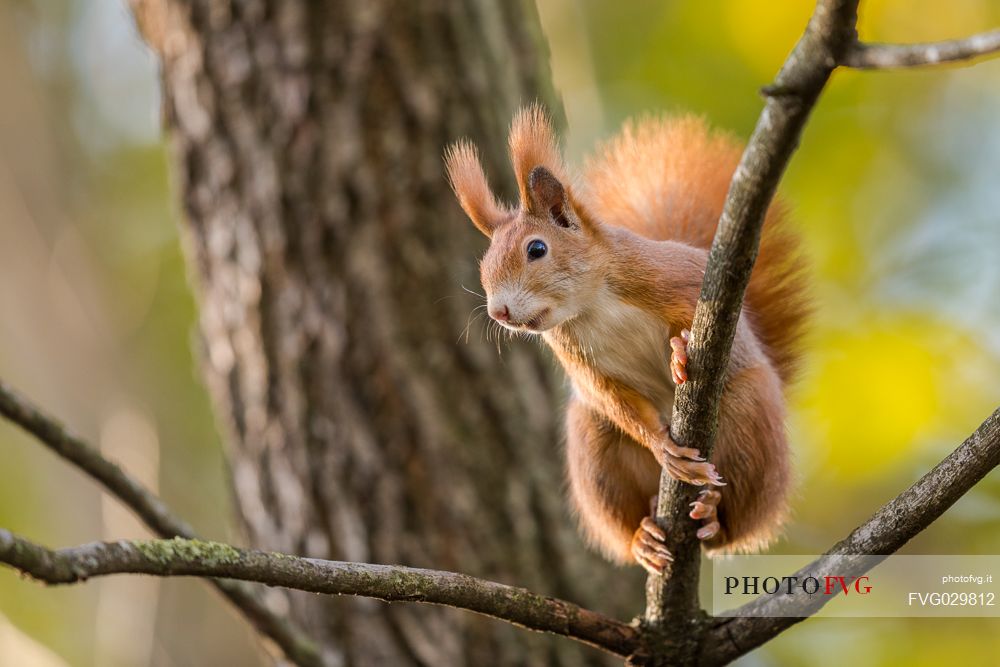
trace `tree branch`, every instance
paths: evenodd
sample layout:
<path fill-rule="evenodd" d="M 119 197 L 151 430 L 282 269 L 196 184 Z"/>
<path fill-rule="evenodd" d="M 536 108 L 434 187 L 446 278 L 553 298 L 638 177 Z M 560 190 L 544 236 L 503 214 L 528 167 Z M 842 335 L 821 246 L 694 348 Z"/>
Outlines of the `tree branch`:
<path fill-rule="evenodd" d="M 71 584 L 93 577 L 124 573 L 171 576 L 223 577 L 323 594 L 364 596 L 383 600 L 431 603 L 469 610 L 537 631 L 563 635 L 623 657 L 631 653 L 637 644 L 638 629 L 568 602 L 532 593 L 528 590 L 450 572 L 396 566 L 330 561 L 238 548 L 225 544 L 184 539 L 102 542 L 52 551 L 0 528 L 0 561 L 48 584 Z"/>
<path fill-rule="evenodd" d="M 1000 52 L 1000 28 L 963 39 L 918 44 L 902 45 L 857 42 L 848 49 L 841 63 L 845 66 L 860 69 L 888 69 L 927 66 L 953 62 L 960 62 Z"/>
<path fill-rule="evenodd" d="M 131 509 L 158 535 L 182 539 L 92 544 L 72 549 L 50 551 L 0 529 L 0 560 L 47 583 L 70 583 L 112 573 L 222 577 L 322 593 L 359 595 L 387 600 L 421 601 L 464 608 L 536 630 L 564 635 L 623 656 L 634 651 L 639 631 L 624 623 L 566 602 L 534 594 L 529 591 L 460 574 L 403 567 L 324 561 L 248 550 L 197 540 L 190 526 L 172 514 L 160 500 L 92 446 L 77 437 L 0 381 L 0 413 L 40 440 L 46 446 L 87 473 Z M 314 644 L 293 623 L 272 613 L 245 583 L 215 579 L 211 581 L 265 635 L 272 638 L 297 665 L 322 665 Z"/>
<path fill-rule="evenodd" d="M 675 559 L 671 572 L 647 581 L 647 613 L 641 630 L 567 602 L 461 574 L 403 567 L 327 561 L 249 550 L 194 539 L 194 532 L 157 498 L 97 451 L 0 383 L 0 412 L 90 475 L 135 512 L 156 533 L 171 540 L 99 543 L 53 552 L 0 529 L 0 560 L 44 582 L 70 583 L 113 573 L 223 577 L 315 592 L 433 603 L 466 609 L 540 631 L 567 636 L 644 664 L 689 664 L 698 658 L 707 664 L 721 664 L 748 652 L 802 619 L 749 616 L 795 600 L 759 599 L 740 608 L 736 617 L 707 622 L 697 599 L 700 547 L 687 511 L 698 490 L 662 475 L 656 516 L 666 527 Z M 917 66 L 966 60 L 1000 51 L 1000 29 L 960 40 L 910 46 L 858 43 L 855 29 L 858 0 L 819 0 L 805 32 L 765 94 L 767 101 L 734 176 L 713 244 L 693 322 L 688 365 L 690 380 L 677 389 L 670 432 L 678 442 L 711 454 L 726 369 L 744 295 L 756 257 L 764 216 L 812 109 L 836 65 L 870 69 Z M 833 548 L 826 555 L 891 554 L 925 528 L 1000 462 L 1000 409 L 951 455 Z M 314 644 L 292 623 L 267 609 L 249 586 L 235 581 L 214 579 L 213 583 L 265 635 L 271 637 L 299 666 L 323 663 Z M 822 567 L 822 558 L 800 571 L 803 576 Z"/>
<path fill-rule="evenodd" d="M 688 353 L 689 381 L 677 388 L 673 408 L 670 433 L 678 443 L 698 449 L 705 456 L 711 455 L 726 370 L 745 291 L 756 258 L 764 217 L 781 177 L 798 142 L 805 123 L 824 86 L 849 45 L 855 42 L 857 0 L 819 0 L 805 32 L 767 91 L 767 101 L 733 178 L 710 253 L 691 331 Z M 695 523 L 686 516 L 698 488 L 676 481 L 663 472 L 656 515 L 668 532 L 668 545 L 675 558 L 671 571 L 662 577 L 650 576 L 647 585 L 646 623 L 664 632 L 651 634 L 671 646 L 671 659 L 690 663 L 697 655 L 698 632 L 690 627 L 699 620 L 698 590 L 700 552 Z M 649 653 L 662 655 L 665 651 L 653 649 Z"/>
<path fill-rule="evenodd" d="M 953 452 L 913 485 L 885 505 L 846 538 L 831 548 L 825 555 L 889 555 L 897 551 L 913 537 L 925 529 L 990 472 L 1000 464 L 1000 408 L 989 417 Z M 708 665 L 725 664 L 759 646 L 820 609 L 822 605 L 809 606 L 811 601 L 800 598 L 763 596 L 735 610 L 737 616 L 717 619 L 702 645 L 702 663 Z M 824 558 L 820 558 L 792 575 L 802 577 L 822 575 Z M 859 575 L 875 563 L 866 558 L 864 568 L 850 574 Z M 791 613 L 802 614 L 796 617 L 765 617 Z"/>
<path fill-rule="evenodd" d="M 96 448 L 68 432 L 61 423 L 47 415 L 0 380 L 0 413 L 36 438 L 51 450 L 83 471 L 103 486 L 105 490 L 129 508 L 155 533 L 163 537 L 197 538 L 194 531 L 186 522 L 174 515 L 162 501 L 114 463 L 103 457 Z M 215 580 L 211 582 L 261 634 L 271 639 L 284 653 L 288 659 L 301 667 L 319 667 L 324 664 L 314 642 L 290 620 L 271 611 L 250 587 L 240 582 Z"/>
<path fill-rule="evenodd" d="M 856 32 L 858 0 L 819 0 L 804 34 L 784 64 L 774 83 L 763 90 L 768 100 L 735 173 L 711 250 L 694 318 L 688 352 L 689 381 L 677 389 L 672 413 L 671 436 L 679 443 L 700 450 L 705 457 L 711 455 L 726 369 L 746 287 L 756 258 L 764 216 L 809 115 L 837 64 L 868 68 L 909 66 L 967 59 L 1000 50 L 1000 30 L 952 42 L 907 46 L 869 45 L 858 42 Z M 702 639 L 705 618 L 698 601 L 700 554 L 695 523 L 686 516 L 698 490 L 662 474 L 656 516 L 668 532 L 668 546 L 676 559 L 664 577 L 650 576 L 647 582 L 646 630 L 641 652 L 632 659 L 637 664 L 663 664 L 667 657 L 674 663 L 691 664 L 702 646 L 716 653 L 737 645 L 753 648 L 798 620 L 745 618 L 742 625 L 729 619 Z M 900 545 L 924 527 L 973 484 L 974 480 L 903 540 Z M 881 512 L 851 536 L 876 529 Z M 905 494 L 896 501 L 909 502 L 915 499 Z M 891 502 L 882 512 L 900 508 Z M 750 649 L 735 653 L 730 650 L 729 660 Z M 844 542 L 833 549 L 846 548 Z"/>

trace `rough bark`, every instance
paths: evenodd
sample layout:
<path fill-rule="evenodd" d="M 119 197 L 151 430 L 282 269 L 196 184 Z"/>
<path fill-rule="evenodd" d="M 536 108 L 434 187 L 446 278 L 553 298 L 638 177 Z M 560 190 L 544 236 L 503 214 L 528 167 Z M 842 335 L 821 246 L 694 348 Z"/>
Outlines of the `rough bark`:
<path fill-rule="evenodd" d="M 612 570 L 584 552 L 563 504 L 559 388 L 549 363 L 534 346 L 505 345 L 502 356 L 474 327 L 468 343 L 459 340 L 476 301 L 461 288 L 479 289 L 474 258 L 485 246 L 456 206 L 442 173 L 440 154 L 445 143 L 466 134 L 484 149 L 484 161 L 495 182 L 510 191 L 502 141 L 515 106 L 536 98 L 554 104 L 537 17 L 532 2 L 337 2 L 199 2 L 138 2 L 139 25 L 161 55 L 165 116 L 185 213 L 186 248 L 199 298 L 203 372 L 225 432 L 237 507 L 250 543 L 258 548 L 337 560 L 395 563 L 460 571 L 560 596 L 621 617 L 634 612 L 641 585 L 635 574 Z M 296 595 L 290 597 L 290 613 L 320 641 L 326 660 L 334 664 L 577 664 L 604 659 L 599 653 L 443 609 L 385 605 L 374 601 Z"/>
<path fill-rule="evenodd" d="M 399 566 L 329 561 L 237 548 L 227 544 L 186 539 L 97 542 L 53 552 L 0 528 L 0 561 L 47 584 L 71 584 L 102 576 L 127 573 L 160 576 L 204 576 L 250 581 L 328 595 L 355 595 L 385 600 L 445 605 L 491 616 L 527 629 L 573 638 L 623 657 L 629 655 L 637 644 L 637 628 L 562 600 L 542 596 L 524 589 L 475 578 L 464 574 Z"/>

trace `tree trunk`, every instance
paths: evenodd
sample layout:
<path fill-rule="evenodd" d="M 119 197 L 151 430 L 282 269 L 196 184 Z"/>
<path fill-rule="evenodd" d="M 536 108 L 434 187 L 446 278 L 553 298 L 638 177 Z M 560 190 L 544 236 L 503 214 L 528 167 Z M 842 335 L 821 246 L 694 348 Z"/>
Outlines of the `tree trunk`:
<path fill-rule="evenodd" d="M 225 424 L 236 505 L 252 546 L 325 558 L 392 563 L 455 570 L 524 586 L 628 618 L 639 609 L 642 586 L 638 573 L 614 570 L 584 551 L 562 498 L 561 383 L 536 344 L 484 341 L 479 322 L 462 336 L 477 299 L 462 289 L 479 290 L 476 261 L 486 244 L 461 213 L 443 175 L 441 150 L 456 137 L 469 136 L 484 149 L 483 161 L 499 190 L 513 193 L 505 152 L 506 127 L 516 105 L 538 98 L 558 110 L 534 2 L 352 0 L 348 2 L 139 2 L 135 8 L 140 27 L 162 59 L 165 117 L 186 214 L 186 248 L 200 299 L 203 370 L 220 420 Z M 320 641 L 331 665 L 578 664 L 608 660 L 595 650 L 442 608 L 271 593 Z"/>

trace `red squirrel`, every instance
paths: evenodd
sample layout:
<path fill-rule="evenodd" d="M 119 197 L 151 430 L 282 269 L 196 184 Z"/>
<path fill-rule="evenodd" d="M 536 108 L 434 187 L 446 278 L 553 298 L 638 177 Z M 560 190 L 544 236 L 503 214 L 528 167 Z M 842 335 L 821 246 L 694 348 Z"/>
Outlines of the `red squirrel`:
<path fill-rule="evenodd" d="M 489 316 L 510 330 L 540 335 L 553 351 L 571 380 L 572 389 L 566 412 L 567 456 L 570 497 L 587 540 L 613 562 L 635 562 L 652 572 L 662 572 L 671 556 L 664 543 L 665 533 L 648 515 L 655 500 L 661 467 L 680 480 L 705 486 L 689 515 L 702 523 L 697 533 L 709 554 L 754 551 L 769 544 L 786 518 L 791 473 L 786 435 L 784 391 L 794 374 L 799 355 L 797 343 L 808 311 L 798 238 L 788 230 L 781 203 L 771 205 L 734 341 L 721 404 L 713 463 L 670 439 L 669 426 L 675 387 L 687 380 L 685 349 L 709 249 L 742 148 L 736 140 L 711 130 L 697 116 L 650 118 L 630 123 L 586 161 L 581 178 L 571 180 L 546 113 L 537 105 L 519 110 L 512 123 L 508 145 L 521 200 L 517 207 L 507 207 L 493 196 L 473 144 L 463 140 L 446 151 L 447 173 L 463 210 L 491 243 L 480 265 Z"/>

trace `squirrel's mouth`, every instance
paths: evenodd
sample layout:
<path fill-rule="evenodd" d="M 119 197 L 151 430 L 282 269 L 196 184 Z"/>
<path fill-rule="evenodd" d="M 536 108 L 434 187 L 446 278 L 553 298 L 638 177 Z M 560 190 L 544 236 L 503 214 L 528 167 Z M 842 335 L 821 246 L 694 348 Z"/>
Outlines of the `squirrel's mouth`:
<path fill-rule="evenodd" d="M 518 323 L 512 323 L 512 325 L 518 329 L 537 332 L 541 330 L 541 325 L 550 312 L 550 308 L 544 308 L 531 318 L 525 321 Z"/>

